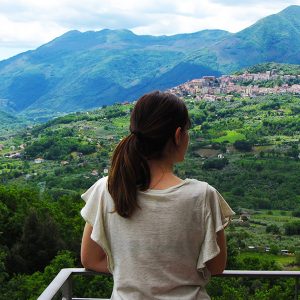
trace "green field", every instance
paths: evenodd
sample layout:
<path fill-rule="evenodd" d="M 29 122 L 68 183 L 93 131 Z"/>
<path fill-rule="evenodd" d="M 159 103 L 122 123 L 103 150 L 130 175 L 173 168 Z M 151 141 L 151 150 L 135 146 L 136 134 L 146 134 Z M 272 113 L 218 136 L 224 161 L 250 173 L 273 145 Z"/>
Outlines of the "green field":
<path fill-rule="evenodd" d="M 300 266 L 294 266 L 295 262 L 295 256 L 293 255 L 277 255 L 266 253 L 259 253 L 247 252 L 243 252 L 238 255 L 238 260 L 242 260 L 246 258 L 263 259 L 270 261 L 275 261 L 281 269 L 285 269 L 286 270 L 291 269 L 296 270 L 300 270 Z"/>
<path fill-rule="evenodd" d="M 237 141 L 238 140 L 244 140 L 246 139 L 245 135 L 237 132 L 238 131 L 227 130 L 225 135 L 218 138 L 213 139 L 212 141 L 217 143 L 221 143 L 226 141 L 230 143 L 233 143 Z"/>

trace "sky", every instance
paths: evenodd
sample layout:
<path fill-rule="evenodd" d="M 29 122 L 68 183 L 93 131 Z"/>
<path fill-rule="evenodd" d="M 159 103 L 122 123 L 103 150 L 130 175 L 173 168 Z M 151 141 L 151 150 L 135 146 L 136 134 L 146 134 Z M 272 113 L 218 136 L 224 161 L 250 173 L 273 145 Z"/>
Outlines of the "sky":
<path fill-rule="evenodd" d="M 114 29 L 129 29 L 138 34 L 163 35 L 171 35 L 181 33 L 189 33 L 207 29 L 222 29 L 234 33 L 246 28 L 265 16 L 277 13 L 290 5 L 300 5 L 300 0 L 167 0 L 0 0 L 0 61 L 25 51 L 35 49 L 70 30 L 91 31 L 98 31 L 105 28 Z"/>

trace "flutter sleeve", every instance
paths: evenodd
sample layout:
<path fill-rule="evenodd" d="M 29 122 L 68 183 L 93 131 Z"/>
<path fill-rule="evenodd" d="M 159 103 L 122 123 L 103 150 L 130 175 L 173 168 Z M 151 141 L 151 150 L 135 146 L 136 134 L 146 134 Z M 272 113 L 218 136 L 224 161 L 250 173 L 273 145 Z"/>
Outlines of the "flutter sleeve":
<path fill-rule="evenodd" d="M 197 264 L 197 269 L 200 270 L 205 268 L 205 263 L 218 255 L 220 251 L 216 238 L 216 232 L 220 231 L 226 227 L 231 218 L 235 213 L 217 190 L 211 186 L 207 185 L 205 200 L 204 225 L 204 238 L 200 252 Z"/>
<path fill-rule="evenodd" d="M 106 182 L 105 177 L 99 180 L 85 192 L 85 193 L 81 195 L 82 199 L 86 202 L 85 206 L 81 209 L 81 214 L 84 220 L 92 226 L 93 228 L 91 235 L 91 239 L 95 241 L 106 252 L 108 260 L 108 266 L 111 273 L 113 269 L 113 262 L 109 245 L 106 233 L 105 224 L 106 205 L 105 200 L 105 194 Z"/>

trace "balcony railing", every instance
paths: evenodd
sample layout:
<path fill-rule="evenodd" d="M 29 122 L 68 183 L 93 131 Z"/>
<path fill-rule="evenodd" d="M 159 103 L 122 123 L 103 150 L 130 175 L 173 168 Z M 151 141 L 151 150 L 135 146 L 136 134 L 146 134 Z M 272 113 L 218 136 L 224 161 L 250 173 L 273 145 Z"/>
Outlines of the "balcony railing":
<path fill-rule="evenodd" d="M 92 300 L 96 300 L 96 298 L 72 298 L 72 277 L 75 275 L 98 275 L 103 273 L 99 273 L 83 269 L 84 268 L 65 268 L 67 269 L 62 269 L 49 285 L 39 297 L 38 300 L 50 300 L 54 298 L 60 292 L 62 296 L 62 300 L 82 300 L 86 299 Z M 295 278 L 295 300 L 298 300 L 299 290 L 299 285 L 300 271 L 256 271 L 234 270 L 226 270 L 221 274 L 216 276 L 221 277 L 237 277 L 260 278 Z M 97 298 L 97 300 L 102 300 L 98 298 Z M 111 276 L 106 274 L 104 275 Z"/>

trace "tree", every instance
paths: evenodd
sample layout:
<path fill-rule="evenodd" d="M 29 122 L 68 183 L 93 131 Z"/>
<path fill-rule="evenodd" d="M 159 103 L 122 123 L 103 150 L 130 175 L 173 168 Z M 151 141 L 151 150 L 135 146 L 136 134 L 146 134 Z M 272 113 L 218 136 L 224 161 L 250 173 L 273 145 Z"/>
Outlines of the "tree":
<path fill-rule="evenodd" d="M 298 209 L 292 212 L 292 216 L 300 218 L 300 209 Z"/>
<path fill-rule="evenodd" d="M 285 225 L 285 234 L 288 235 L 300 235 L 300 221 L 293 221 L 295 222 L 290 222 Z"/>
<path fill-rule="evenodd" d="M 204 162 L 202 168 L 205 169 L 216 169 L 220 170 L 224 168 L 229 162 L 227 158 L 221 158 L 223 159 L 216 158 L 212 158 L 214 159 L 209 159 Z"/>
<path fill-rule="evenodd" d="M 50 261 L 57 254 L 58 250 L 63 248 L 63 242 L 58 231 L 57 226 L 51 216 L 47 214 L 39 215 L 35 209 L 32 209 L 25 221 L 21 238 L 21 240 L 14 245 L 11 252 L 11 255 L 8 261 L 8 269 L 12 272 L 18 272 L 31 273 L 37 270 L 42 270 Z"/>
<path fill-rule="evenodd" d="M 233 145 L 236 149 L 244 152 L 248 152 L 252 150 L 252 144 L 248 141 L 241 140 L 237 140 Z"/>
<path fill-rule="evenodd" d="M 0 286 L 2 285 L 5 280 L 8 276 L 8 275 L 5 268 L 5 261 L 7 256 L 7 252 L 0 248 Z"/>
<path fill-rule="evenodd" d="M 245 192 L 245 189 L 242 187 L 234 187 L 232 191 L 233 195 L 240 196 L 244 196 Z"/>
<path fill-rule="evenodd" d="M 299 266 L 300 264 L 300 251 L 295 251 L 295 264 Z"/>
<path fill-rule="evenodd" d="M 49 284 L 54 278 L 62 268 L 66 268 L 75 267 L 75 260 L 72 255 L 69 251 L 60 251 L 57 255 L 44 270 L 44 272 L 39 271 L 32 274 L 33 275 L 20 274 L 14 277 L 3 285 L 0 286 L 0 291 L 1 299 L 24 299 L 33 300 L 37 298 Z"/>
<path fill-rule="evenodd" d="M 274 245 L 271 245 L 270 249 L 270 253 L 276 255 L 278 254 L 280 249 L 279 248 L 277 245 L 273 244 Z"/>
<path fill-rule="evenodd" d="M 266 228 L 266 231 L 267 233 L 278 234 L 280 233 L 280 231 L 279 227 L 275 224 L 271 224 L 270 226 L 269 224 Z"/>

